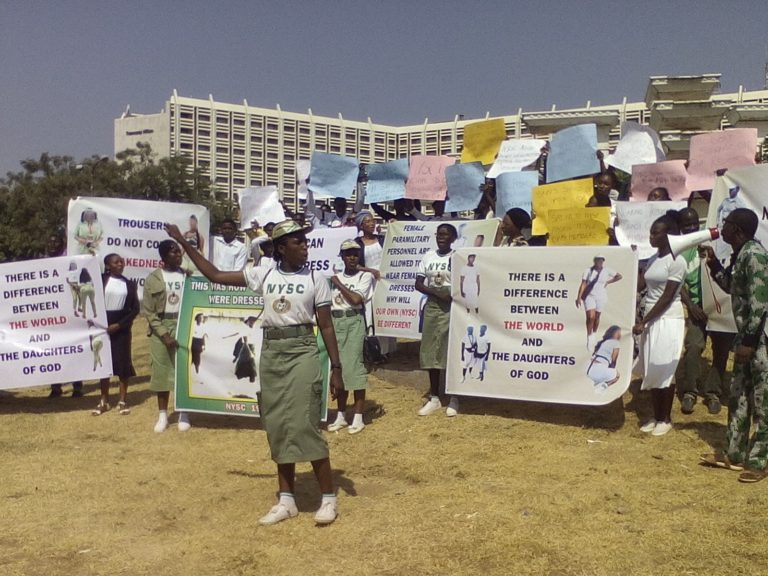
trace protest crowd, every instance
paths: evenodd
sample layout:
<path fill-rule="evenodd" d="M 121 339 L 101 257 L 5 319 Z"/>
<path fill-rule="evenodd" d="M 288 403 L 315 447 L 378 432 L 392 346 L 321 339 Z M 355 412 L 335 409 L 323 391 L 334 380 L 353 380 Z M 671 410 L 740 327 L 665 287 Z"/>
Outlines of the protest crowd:
<path fill-rule="evenodd" d="M 169 427 L 169 402 L 175 385 L 177 349 L 186 345 L 176 335 L 186 275 L 204 276 L 214 284 L 250 290 L 263 297 L 261 351 L 241 337 L 235 351 L 235 370 L 254 381 L 257 356 L 260 387 L 259 408 L 278 479 L 278 501 L 259 521 L 268 526 L 298 515 L 294 498 L 295 463 L 310 461 L 323 497 L 314 521 L 330 525 L 339 516 L 329 451 L 321 430 L 322 388 L 327 380 L 333 404 L 326 431 L 364 432 L 368 371 L 395 351 L 396 338 L 371 334 L 376 319 L 372 299 L 382 277 L 384 246 L 399 246 L 389 234 L 395 222 L 436 222 L 434 241 L 411 271 L 413 290 L 422 300 L 419 360 L 429 386 L 423 407 L 414 406 L 414 415 L 426 417 L 444 409 L 447 417 L 460 415 L 459 396 L 445 391 L 453 307 L 471 315 L 481 309 L 483 285 L 472 253 L 461 271 L 451 261 L 462 242 L 462 223 L 485 220 L 497 222 L 495 238 L 477 235 L 475 247 L 488 250 L 575 245 L 631 247 L 638 277 L 634 325 L 600 324 L 611 285 L 624 279 L 598 250 L 575 288 L 575 306 L 583 311 L 589 364 L 585 371 L 599 394 L 611 390 L 621 379 L 617 366 L 623 332 L 634 336 L 633 373 L 650 396 L 654 416 L 639 429 L 655 437 L 674 431 L 671 412 L 677 397 L 683 414 L 691 415 L 700 400 L 711 414 L 718 414 L 725 402 L 729 415 L 723 450 L 699 456 L 701 465 L 737 471 L 740 482 L 757 482 L 768 476 L 768 352 L 765 329 L 768 312 L 768 254 L 758 239 L 760 218 L 756 211 L 735 201 L 738 190 L 717 211 L 716 234 L 731 250 L 724 259 L 700 236 L 716 182 L 740 166 L 714 164 L 710 188 L 689 190 L 675 178 L 636 178 L 631 167 L 598 150 L 589 125 L 580 125 L 581 140 L 559 143 L 557 137 L 517 156 L 517 165 L 495 166 L 511 149 L 501 136 L 485 154 L 463 155 L 461 164 L 444 157 L 417 157 L 390 167 L 357 165 L 351 158 L 335 182 L 346 187 L 344 194 L 328 195 L 328 174 L 311 172 L 302 184 L 309 190 L 301 207 L 278 206 L 285 219 L 271 221 L 225 219 L 207 246 L 193 216 L 186 232 L 171 222 L 164 227 L 169 238 L 158 244 L 156 269 L 145 279 L 140 305 L 135 282 L 123 276 L 124 259 L 117 248 L 102 259 L 108 340 L 91 339 L 95 371 L 101 345 L 111 345 L 112 373 L 119 378 L 118 413 L 130 414 L 129 380 L 136 374 L 131 360 L 131 327 L 138 316 L 148 323 L 151 360 L 150 390 L 156 394 L 158 410 L 154 431 L 161 434 Z M 460 378 L 488 381 L 492 347 L 486 324 L 461 330 Z M 309 233 L 327 228 L 347 231 L 335 250 L 339 257 L 328 277 L 309 268 Z M 705 278 L 711 278 L 730 299 L 736 333 L 709 326 L 703 296 Z M 191 365 L 197 375 L 213 339 L 198 314 L 191 339 Z M 653 203 L 655 216 L 642 232 L 645 252 L 623 231 L 634 223 L 627 209 Z M 89 250 L 98 239 L 96 213 L 86 213 L 79 225 L 78 249 Z M 554 212 L 560 210 L 576 222 L 596 222 L 581 239 L 559 232 Z M 87 279 L 73 277 L 70 284 L 78 315 L 91 313 Z M 556 185 L 571 197 L 570 203 L 547 206 L 536 197 Z M 109 378 L 101 378 L 96 417 L 110 410 Z M 584 161 L 570 171 L 559 159 L 564 147 Z M 63 254 L 63 238 L 52 236 L 47 257 Z M 712 366 L 702 374 L 701 363 L 708 338 L 712 346 Z M 188 431 L 195 423 L 183 409 L 178 416 L 178 431 Z M 51 398 L 63 395 L 60 382 L 51 386 Z M 73 395 L 82 394 L 82 383 L 75 382 Z M 317 346 L 327 358 L 327 377 Z M 732 352 L 732 377 L 726 372 Z M 242 321 L 253 328 L 255 316 Z M 665 163 L 658 156 L 646 164 Z M 748 164 L 760 164 L 757 154 Z M 546 229 L 537 228 L 546 217 Z"/>

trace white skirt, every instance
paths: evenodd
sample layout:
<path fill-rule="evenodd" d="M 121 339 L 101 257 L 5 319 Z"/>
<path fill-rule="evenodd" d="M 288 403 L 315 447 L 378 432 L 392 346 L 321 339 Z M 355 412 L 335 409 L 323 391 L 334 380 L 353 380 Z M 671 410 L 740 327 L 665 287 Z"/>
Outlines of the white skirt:
<path fill-rule="evenodd" d="M 642 390 L 666 388 L 670 386 L 674 377 L 683 347 L 685 331 L 685 319 L 681 317 L 667 317 L 663 316 L 647 326 L 640 339 L 639 354 L 635 366 L 635 372 L 643 377 Z"/>

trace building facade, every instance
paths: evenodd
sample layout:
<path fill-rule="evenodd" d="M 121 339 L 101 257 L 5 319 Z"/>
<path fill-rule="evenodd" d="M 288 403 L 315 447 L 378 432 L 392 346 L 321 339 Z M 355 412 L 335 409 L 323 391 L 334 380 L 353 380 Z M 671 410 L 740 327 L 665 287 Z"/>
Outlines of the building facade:
<path fill-rule="evenodd" d="M 210 178 L 219 201 L 233 200 L 235 191 L 250 186 L 276 185 L 288 205 L 295 205 L 297 194 L 296 161 L 310 158 L 314 150 L 354 157 L 364 164 L 379 163 L 416 154 L 459 155 L 462 148 L 464 126 L 485 118 L 466 119 L 457 116 L 451 121 L 402 126 L 377 125 L 370 119 L 360 121 L 314 115 L 311 111 L 300 113 L 251 106 L 246 102 L 234 104 L 180 96 L 175 90 L 160 114 L 136 115 L 127 110 L 114 124 L 115 154 L 140 142 L 148 142 L 160 156 L 183 155 Z M 585 108 L 534 112 L 519 111 L 504 118 L 508 138 L 547 138 L 556 131 L 576 124 L 593 123 L 597 124 L 599 147 L 607 152 L 619 142 L 621 122 L 632 121 L 651 126 L 658 131 L 670 158 L 687 157 L 689 138 L 699 133 L 735 126 L 757 127 L 761 139 L 768 135 L 768 90 L 746 91 L 741 88 L 737 93 L 719 94 L 720 74 L 650 78 L 645 101 L 593 107 L 588 102 Z"/>

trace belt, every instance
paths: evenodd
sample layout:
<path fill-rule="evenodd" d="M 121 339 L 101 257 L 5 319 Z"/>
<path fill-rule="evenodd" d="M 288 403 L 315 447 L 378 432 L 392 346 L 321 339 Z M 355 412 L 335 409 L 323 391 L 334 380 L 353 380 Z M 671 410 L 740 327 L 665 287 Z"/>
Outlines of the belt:
<path fill-rule="evenodd" d="M 267 340 L 274 340 L 298 337 L 312 335 L 314 334 L 314 326 L 311 324 L 300 324 L 296 325 L 293 325 L 277 327 L 263 327 L 263 337 Z"/>
<path fill-rule="evenodd" d="M 362 313 L 362 309 L 350 309 L 346 310 L 331 310 L 332 317 L 338 318 L 345 317 L 352 317 Z"/>
<path fill-rule="evenodd" d="M 161 313 L 160 316 L 162 320 L 169 320 L 176 319 L 179 317 L 179 313 Z"/>

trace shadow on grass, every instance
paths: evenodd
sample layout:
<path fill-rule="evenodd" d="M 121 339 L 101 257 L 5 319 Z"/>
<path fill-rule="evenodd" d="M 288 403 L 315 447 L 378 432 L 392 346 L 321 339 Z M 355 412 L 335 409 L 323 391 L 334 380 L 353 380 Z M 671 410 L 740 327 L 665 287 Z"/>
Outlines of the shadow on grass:
<path fill-rule="evenodd" d="M 460 397 L 460 414 L 485 415 L 585 428 L 602 429 L 609 431 L 616 431 L 623 427 L 625 420 L 625 409 L 621 398 L 604 406 L 588 406 L 556 404 L 524 401 L 487 399 L 483 398 Z"/>
<path fill-rule="evenodd" d="M 99 381 L 84 382 L 82 390 L 83 397 L 71 397 L 71 387 L 69 383 L 63 385 L 63 395 L 59 397 L 49 398 L 47 394 L 50 387 L 44 387 L 46 396 L 37 395 L 42 388 L 32 389 L 21 389 L 8 391 L 0 397 L 0 414 L 16 414 L 20 413 L 39 414 L 82 411 L 90 411 L 98 405 L 100 394 Z M 129 406 L 138 406 L 153 398 L 154 393 L 144 388 L 139 390 L 134 389 L 135 385 L 148 381 L 149 377 L 139 377 L 131 380 L 128 389 L 127 401 Z M 118 386 L 117 381 L 113 380 L 110 385 L 110 403 L 113 408 L 117 405 L 118 397 Z M 37 393 L 32 391 L 37 389 Z"/>
<path fill-rule="evenodd" d="M 675 422 L 675 428 L 679 430 L 688 430 L 697 434 L 699 438 L 711 446 L 714 451 L 721 451 L 725 448 L 726 432 L 727 426 L 719 422 L 711 422 L 692 421 L 683 423 Z"/>
<path fill-rule="evenodd" d="M 295 483 L 295 496 L 298 509 L 302 512 L 314 512 L 319 506 L 321 494 L 316 478 L 309 463 L 298 463 L 297 467 L 310 466 L 309 470 L 297 471 Z M 334 485 L 339 493 L 343 493 L 347 496 L 356 497 L 357 493 L 354 481 L 346 475 L 346 470 L 334 469 L 332 472 Z M 240 470 L 229 470 L 227 474 L 254 479 L 273 479 L 277 482 L 276 468 L 274 473 L 267 474 L 263 473 L 256 473 Z"/>

